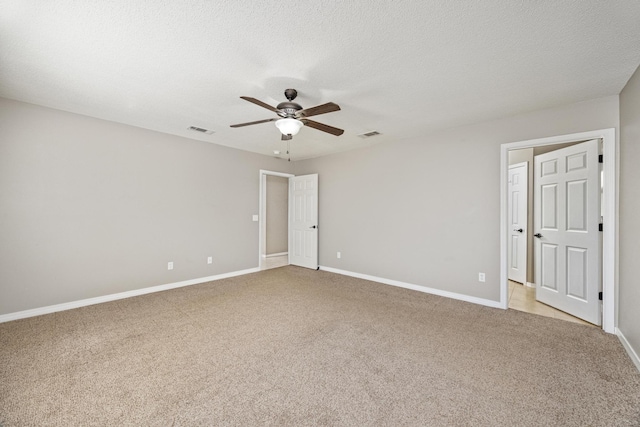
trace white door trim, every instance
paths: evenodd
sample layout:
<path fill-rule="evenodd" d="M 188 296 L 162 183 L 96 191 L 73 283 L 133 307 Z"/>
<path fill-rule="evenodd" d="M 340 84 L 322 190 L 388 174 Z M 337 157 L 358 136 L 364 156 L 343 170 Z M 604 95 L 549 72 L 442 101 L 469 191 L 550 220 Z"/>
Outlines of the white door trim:
<path fill-rule="evenodd" d="M 604 331 L 610 333 L 615 333 L 617 312 L 618 239 L 618 144 L 614 128 L 610 128 L 579 133 L 501 144 L 500 201 L 500 308 L 508 309 L 508 269 L 507 256 L 508 240 L 507 225 L 508 205 L 507 201 L 508 169 L 508 151 L 517 149 L 556 144 L 575 142 L 599 138 L 603 140 L 603 175 L 604 179 L 603 198 L 603 262 L 602 266 L 603 300 L 602 326 Z"/>
<path fill-rule="evenodd" d="M 260 170 L 259 175 L 259 228 L 258 268 L 261 268 L 264 260 L 262 255 L 266 253 L 266 176 L 269 175 L 289 178 L 295 176 L 293 174 L 264 170 Z M 286 223 L 290 223 L 288 219 Z"/>

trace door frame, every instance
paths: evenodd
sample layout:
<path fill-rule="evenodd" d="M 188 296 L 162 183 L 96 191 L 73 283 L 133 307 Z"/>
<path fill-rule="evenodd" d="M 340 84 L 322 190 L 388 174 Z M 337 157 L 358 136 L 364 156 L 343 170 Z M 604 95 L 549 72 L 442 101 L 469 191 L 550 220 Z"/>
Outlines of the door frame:
<path fill-rule="evenodd" d="M 266 179 L 267 176 L 276 176 L 289 178 L 296 176 L 293 174 L 273 171 L 265 170 L 259 170 L 259 213 L 258 217 L 259 221 L 259 236 L 258 259 L 258 268 L 262 267 L 263 260 L 262 256 L 263 252 L 266 252 L 266 202 L 267 204 Z M 290 228 L 289 207 L 288 205 L 287 212 L 288 217 L 287 220 L 288 236 L 287 241 L 289 241 Z"/>
<path fill-rule="evenodd" d="M 603 148 L 603 178 L 604 182 L 602 197 L 603 215 L 602 278 L 603 299 L 602 308 L 602 329 L 608 333 L 615 333 L 618 303 L 617 298 L 618 254 L 618 145 L 615 128 L 610 128 L 577 133 L 501 144 L 500 200 L 500 308 L 508 309 L 508 265 L 507 260 L 508 238 L 507 228 L 508 208 L 507 198 L 508 188 L 508 150 L 527 148 L 597 139 L 601 139 Z"/>

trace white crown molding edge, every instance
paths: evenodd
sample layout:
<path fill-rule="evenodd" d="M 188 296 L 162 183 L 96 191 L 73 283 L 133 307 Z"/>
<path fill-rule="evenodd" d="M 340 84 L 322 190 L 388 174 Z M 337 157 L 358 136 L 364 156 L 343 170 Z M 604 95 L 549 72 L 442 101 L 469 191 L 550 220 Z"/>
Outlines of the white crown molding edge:
<path fill-rule="evenodd" d="M 320 270 L 343 275 L 381 283 L 393 286 L 400 287 L 426 293 L 454 299 L 490 307 L 495 308 L 502 308 L 500 301 L 495 301 L 437 289 L 419 285 L 369 275 L 323 266 L 319 266 Z"/>
<path fill-rule="evenodd" d="M 74 301 L 11 313 L 0 315 L 0 323 L 48 314 L 112 301 L 168 290 L 238 276 L 252 273 L 259 272 L 259 267 L 242 270 L 211 276 L 166 284 L 138 289 L 129 291 Z"/>

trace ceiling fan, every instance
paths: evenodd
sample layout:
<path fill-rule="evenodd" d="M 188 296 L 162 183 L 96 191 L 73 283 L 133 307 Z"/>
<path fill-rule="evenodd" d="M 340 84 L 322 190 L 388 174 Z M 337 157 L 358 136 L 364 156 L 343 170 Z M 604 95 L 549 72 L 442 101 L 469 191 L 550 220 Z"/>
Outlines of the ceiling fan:
<path fill-rule="evenodd" d="M 292 101 L 297 97 L 297 91 L 294 89 L 286 89 L 284 93 L 288 101 L 279 103 L 277 107 L 273 107 L 261 101 L 251 97 L 241 96 L 240 98 L 260 106 L 276 113 L 279 117 L 232 125 L 230 126 L 234 128 L 275 121 L 275 125 L 282 132 L 282 140 L 291 140 L 292 136 L 297 134 L 302 126 L 307 126 L 337 136 L 343 135 L 344 130 L 308 119 L 309 117 L 341 110 L 339 106 L 332 102 L 326 103 L 315 107 L 304 109 L 298 104 Z"/>

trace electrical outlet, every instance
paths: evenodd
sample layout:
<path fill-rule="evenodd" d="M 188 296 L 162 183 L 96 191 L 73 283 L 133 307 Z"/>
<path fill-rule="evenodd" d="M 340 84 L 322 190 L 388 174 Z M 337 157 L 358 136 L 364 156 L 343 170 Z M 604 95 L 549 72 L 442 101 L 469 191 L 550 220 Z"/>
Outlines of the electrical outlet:
<path fill-rule="evenodd" d="M 212 264 L 213 260 L 211 256 L 207 258 L 207 264 Z"/>
<path fill-rule="evenodd" d="M 169 270 L 173 270 L 174 267 L 174 263 L 172 262 L 168 262 L 167 269 Z"/>
<path fill-rule="evenodd" d="M 340 259 L 341 257 L 341 252 L 337 252 L 337 258 Z"/>
<path fill-rule="evenodd" d="M 480 272 L 478 275 L 478 278 L 479 282 L 485 282 L 485 273 Z"/>

